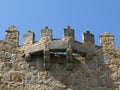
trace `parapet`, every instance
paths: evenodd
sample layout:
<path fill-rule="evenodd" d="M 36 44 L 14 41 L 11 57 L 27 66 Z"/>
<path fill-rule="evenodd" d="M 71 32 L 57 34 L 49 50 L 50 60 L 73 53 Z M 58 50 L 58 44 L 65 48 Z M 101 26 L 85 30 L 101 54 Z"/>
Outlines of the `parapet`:
<path fill-rule="evenodd" d="M 77 41 L 75 40 L 74 29 L 71 29 L 70 26 L 67 26 L 67 27 L 63 29 L 63 38 L 59 39 L 54 39 L 52 33 L 52 29 L 48 28 L 47 26 L 43 29 L 40 32 L 41 37 L 39 41 L 35 41 L 35 35 L 33 31 L 28 30 L 26 34 L 24 34 L 24 42 L 22 46 L 20 48 L 18 45 L 19 39 L 18 41 L 19 35 L 19 33 L 15 26 L 11 25 L 6 31 L 6 38 L 4 41 L 0 41 L 0 45 L 1 51 L 5 52 L 6 53 L 11 53 L 15 52 L 17 53 L 18 51 L 16 51 L 18 48 L 19 52 L 23 57 L 24 57 L 26 61 L 31 61 L 34 57 L 35 56 L 42 56 L 43 60 L 44 69 L 49 69 L 50 65 L 50 61 L 51 53 L 62 53 L 60 52 L 66 53 L 66 66 L 68 70 L 71 70 L 73 66 L 73 55 L 75 54 L 79 55 L 87 60 L 92 60 L 94 56 L 101 55 L 105 53 L 106 53 L 107 49 L 106 51 L 107 48 L 110 49 L 114 48 L 114 36 L 109 33 L 105 33 L 102 35 L 100 35 L 100 38 L 101 46 L 98 48 L 95 44 L 94 34 L 90 33 L 90 31 L 87 31 L 82 34 L 82 42 Z M 119 53 L 119 49 L 117 52 Z M 111 55 L 111 51 L 109 51 L 110 53 Z M 115 50 L 112 51 L 115 52 Z M 103 51 L 101 50 L 104 49 Z"/>
<path fill-rule="evenodd" d="M 12 47 L 13 44 L 14 47 L 18 47 L 19 37 L 19 32 L 15 26 L 13 25 L 11 25 L 6 31 L 6 36 L 5 41 L 9 43 Z M 101 35 L 100 36 L 100 43 L 103 48 L 114 48 L 114 36 L 109 33 L 105 33 Z M 66 42 L 76 42 L 74 33 L 74 29 L 73 29 L 69 26 L 67 26 L 67 27 L 63 29 L 63 38 L 58 40 L 62 40 Z M 39 41 L 43 43 L 45 43 L 49 41 L 53 41 L 52 29 L 48 28 L 48 26 L 45 27 L 45 28 L 40 31 L 40 35 L 41 37 Z M 85 45 L 91 45 L 95 46 L 95 43 L 94 34 L 90 33 L 91 32 L 87 30 L 86 32 L 83 32 L 82 37 L 82 42 L 78 42 Z M 33 32 L 30 30 L 29 29 L 25 35 L 24 33 L 24 39 L 23 46 L 28 45 L 34 44 L 35 42 L 35 36 L 34 32 Z"/>

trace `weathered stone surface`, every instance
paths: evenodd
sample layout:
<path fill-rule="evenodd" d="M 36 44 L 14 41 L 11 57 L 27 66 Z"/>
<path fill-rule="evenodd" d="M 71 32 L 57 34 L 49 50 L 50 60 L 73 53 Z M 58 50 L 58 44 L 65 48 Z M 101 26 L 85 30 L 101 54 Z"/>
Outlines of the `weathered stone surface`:
<path fill-rule="evenodd" d="M 106 49 L 108 48 L 109 49 L 114 48 L 114 36 L 107 32 L 106 32 L 102 35 L 100 35 L 100 42 L 102 47 Z"/>
<path fill-rule="evenodd" d="M 46 47 L 44 51 L 43 52 L 44 56 L 43 65 L 45 70 L 49 70 L 50 68 L 50 53 L 48 48 Z"/>
<path fill-rule="evenodd" d="M 25 42 L 31 42 L 28 44 L 23 44 L 22 46 L 18 46 L 18 41 L 19 33 L 15 26 L 12 26 L 8 28 L 5 40 L 0 40 L 0 90 L 120 90 L 120 48 L 116 48 L 114 45 L 114 38 L 112 34 L 106 33 L 100 36 L 101 42 L 101 46 L 95 46 L 94 43 L 94 35 L 89 33 L 90 32 L 85 32 L 88 34 L 84 34 L 84 43 L 79 42 L 75 40 L 74 35 L 74 31 L 68 27 L 64 30 L 64 38 L 62 39 L 53 39 L 52 37 L 52 33 L 51 29 L 48 29 L 48 27 L 41 31 L 41 40 L 37 42 L 33 42 L 33 32 L 29 32 L 27 33 L 25 38 Z M 67 70 L 66 68 L 67 65 Z"/>
<path fill-rule="evenodd" d="M 71 45 L 67 48 L 66 53 L 66 66 L 67 70 L 72 70 L 73 68 L 73 58 Z"/>
<path fill-rule="evenodd" d="M 82 43 L 84 43 L 90 45 L 92 44 L 93 46 L 95 44 L 94 35 L 95 34 L 91 34 L 90 31 L 87 31 L 83 33 L 82 36 Z"/>
<path fill-rule="evenodd" d="M 19 47 L 18 46 L 19 38 L 19 33 L 17 29 L 14 25 L 10 26 L 6 31 L 6 38 L 5 39 L 7 42 L 8 43 L 15 48 Z"/>
<path fill-rule="evenodd" d="M 25 35 L 24 33 L 24 45 L 31 44 L 29 45 L 33 44 L 35 37 L 35 35 L 33 31 L 32 33 L 29 29 Z"/>
<path fill-rule="evenodd" d="M 70 44 L 73 50 L 73 53 L 78 53 L 82 54 L 89 53 L 92 55 L 95 55 L 96 54 L 96 50 L 95 47 L 83 44 L 78 42 L 74 42 L 74 41 L 70 43 L 62 40 L 54 40 L 52 41 L 47 43 L 48 49 L 51 49 L 49 50 L 54 52 L 55 51 L 63 52 L 66 51 L 67 47 L 68 49 L 69 44 Z M 44 43 L 40 45 L 36 45 L 36 44 L 25 49 L 25 53 L 32 53 L 30 54 L 34 53 L 39 52 L 45 49 L 45 44 Z"/>
<path fill-rule="evenodd" d="M 49 29 L 46 25 L 45 29 L 41 30 L 41 40 L 43 41 L 48 40 L 48 41 L 52 39 L 52 29 Z"/>
<path fill-rule="evenodd" d="M 63 40 L 65 41 L 69 41 L 70 42 L 74 41 L 75 37 L 74 36 L 74 30 L 69 27 L 71 26 L 67 26 L 63 31 L 63 36 L 64 34 Z"/>

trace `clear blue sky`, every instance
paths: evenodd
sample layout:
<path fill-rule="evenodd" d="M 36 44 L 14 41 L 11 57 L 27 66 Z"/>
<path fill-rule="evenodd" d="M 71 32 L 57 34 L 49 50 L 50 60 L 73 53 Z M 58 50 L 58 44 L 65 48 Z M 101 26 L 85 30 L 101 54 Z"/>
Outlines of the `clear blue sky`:
<path fill-rule="evenodd" d="M 54 38 L 62 38 L 62 32 L 63 28 L 69 25 L 74 29 L 75 29 L 75 35 L 76 40 L 80 41 L 82 40 L 81 37 L 82 32 L 84 32 L 89 29 L 95 36 L 96 44 L 99 45 L 99 35 L 103 33 L 104 32 L 110 32 L 110 33 L 115 35 L 115 39 L 116 45 L 118 48 L 120 45 L 120 0 L 0 0 L 0 39 L 4 39 L 5 34 L 5 30 L 11 25 L 15 25 L 20 32 L 20 45 L 22 44 L 23 40 L 23 34 L 29 29 L 35 32 L 36 36 L 36 40 L 39 40 L 40 38 L 40 30 L 46 26 L 47 25 L 51 28 L 53 29 L 53 34 Z"/>

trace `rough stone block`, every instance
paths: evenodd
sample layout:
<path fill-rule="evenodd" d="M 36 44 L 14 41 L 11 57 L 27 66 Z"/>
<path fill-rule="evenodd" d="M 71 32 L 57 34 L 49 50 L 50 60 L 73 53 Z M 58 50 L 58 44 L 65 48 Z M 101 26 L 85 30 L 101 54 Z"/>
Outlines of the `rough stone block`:
<path fill-rule="evenodd" d="M 20 73 L 16 72 L 12 72 L 10 75 L 12 81 L 18 82 L 22 82 L 22 77 Z"/>
<path fill-rule="evenodd" d="M 6 31 L 6 38 L 5 39 L 7 42 L 14 43 L 10 45 L 12 45 L 16 44 L 15 45 L 14 49 L 15 48 L 18 46 L 19 38 L 19 32 L 15 26 L 13 25 L 9 27 Z"/>
<path fill-rule="evenodd" d="M 98 56 L 97 58 L 96 56 L 96 61 L 100 64 L 110 64 L 111 60 L 109 56 Z"/>
<path fill-rule="evenodd" d="M 35 90 L 32 85 L 30 85 L 26 87 L 25 90 Z"/>

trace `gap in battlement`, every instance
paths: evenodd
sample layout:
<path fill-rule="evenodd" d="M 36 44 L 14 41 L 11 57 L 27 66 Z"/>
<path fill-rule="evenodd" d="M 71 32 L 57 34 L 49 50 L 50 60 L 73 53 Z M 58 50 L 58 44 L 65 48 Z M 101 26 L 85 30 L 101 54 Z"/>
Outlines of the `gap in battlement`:
<path fill-rule="evenodd" d="M 5 40 L 5 29 L 4 28 L 0 28 L 0 40 Z"/>
<path fill-rule="evenodd" d="M 95 45 L 100 46 L 100 42 L 99 35 L 94 34 L 95 41 Z"/>
<path fill-rule="evenodd" d="M 63 30 L 61 29 L 54 29 L 53 27 L 52 31 L 53 35 L 53 39 L 54 38 L 60 39 L 63 38 Z"/>
<path fill-rule="evenodd" d="M 120 48 L 120 35 L 116 36 L 115 37 L 115 47 Z"/>

